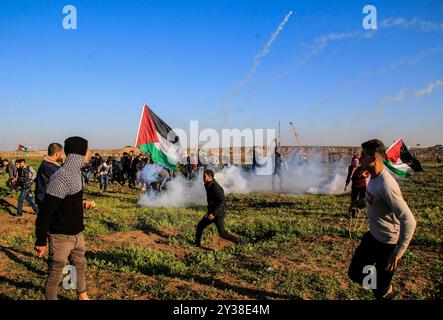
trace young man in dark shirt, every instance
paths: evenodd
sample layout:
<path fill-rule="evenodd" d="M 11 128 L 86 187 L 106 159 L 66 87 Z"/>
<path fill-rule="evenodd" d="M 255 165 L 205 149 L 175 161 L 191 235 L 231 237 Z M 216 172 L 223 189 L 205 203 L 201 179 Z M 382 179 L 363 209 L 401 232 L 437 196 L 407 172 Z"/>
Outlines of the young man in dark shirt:
<path fill-rule="evenodd" d="M 52 175 L 60 168 L 60 164 L 63 163 L 65 156 L 64 157 L 63 147 L 58 143 L 51 143 L 48 148 L 48 154 L 44 158 L 37 172 L 35 193 L 37 206 L 41 209 L 48 184 Z"/>
<path fill-rule="evenodd" d="M 17 214 L 15 218 L 23 218 L 23 204 L 25 200 L 33 209 L 36 215 L 39 211 L 35 203 L 34 197 L 31 190 L 36 174 L 34 170 L 31 166 L 27 165 L 26 161 L 23 159 L 15 160 L 15 164 L 17 169 L 17 185 L 20 190 L 20 194 L 18 200 L 18 207 Z"/>
<path fill-rule="evenodd" d="M 272 176 L 272 190 L 275 191 L 275 179 L 277 175 L 279 178 L 279 189 L 281 192 L 282 186 L 282 169 L 281 171 L 282 165 L 282 159 L 281 154 L 279 151 L 278 147 L 275 147 L 274 154 L 274 168 Z"/>
<path fill-rule="evenodd" d="M 77 290 L 79 300 L 88 300 L 86 289 L 85 276 L 87 263 L 85 256 L 86 248 L 83 233 L 84 228 L 83 215 L 83 184 L 81 167 L 90 160 L 90 153 L 87 140 L 79 137 L 70 137 L 65 142 L 64 149 L 67 157 L 63 166 L 53 175 L 48 184 L 41 211 L 36 220 L 36 237 L 35 250 L 39 253 L 38 257 L 43 257 L 47 249 L 48 241 L 49 245 L 48 263 L 49 271 L 45 287 L 45 297 L 49 300 L 57 300 L 57 289 L 63 278 L 63 270 L 69 258 L 75 267 L 77 278 Z"/>
<path fill-rule="evenodd" d="M 215 223 L 220 236 L 224 239 L 229 240 L 235 243 L 241 243 L 240 239 L 229 233 L 225 230 L 224 225 L 226 199 L 223 189 L 214 178 L 214 173 L 211 169 L 204 170 L 203 179 L 207 195 L 207 200 L 208 204 L 207 213 L 197 225 L 195 245 L 199 247 L 201 246 L 201 238 L 204 229 L 212 223 Z"/>

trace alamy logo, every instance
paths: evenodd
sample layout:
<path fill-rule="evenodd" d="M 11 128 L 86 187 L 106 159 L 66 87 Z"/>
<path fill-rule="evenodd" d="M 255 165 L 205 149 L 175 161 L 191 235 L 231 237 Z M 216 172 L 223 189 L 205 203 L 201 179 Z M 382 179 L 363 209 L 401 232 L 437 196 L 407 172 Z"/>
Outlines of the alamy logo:
<path fill-rule="evenodd" d="M 71 289 L 77 289 L 77 272 L 75 266 L 71 265 L 68 265 L 64 267 L 63 271 L 63 275 L 65 275 L 62 282 L 63 288 L 68 290 Z"/>
<path fill-rule="evenodd" d="M 366 289 L 370 289 L 374 290 L 377 289 L 377 281 L 376 283 L 377 278 L 377 274 L 376 267 L 373 265 L 366 265 L 363 269 L 363 274 L 367 274 L 363 279 L 363 288 Z"/>
<path fill-rule="evenodd" d="M 65 14 L 65 15 L 62 22 L 63 28 L 66 30 L 76 30 L 77 28 L 77 10 L 75 6 L 71 5 L 65 5 L 63 9 L 63 14 Z"/>
<path fill-rule="evenodd" d="M 362 25 L 365 30 L 372 30 L 370 29 L 376 30 L 377 28 L 377 10 L 375 6 L 373 5 L 366 5 L 363 9 L 363 13 L 367 15 L 363 18 Z"/>

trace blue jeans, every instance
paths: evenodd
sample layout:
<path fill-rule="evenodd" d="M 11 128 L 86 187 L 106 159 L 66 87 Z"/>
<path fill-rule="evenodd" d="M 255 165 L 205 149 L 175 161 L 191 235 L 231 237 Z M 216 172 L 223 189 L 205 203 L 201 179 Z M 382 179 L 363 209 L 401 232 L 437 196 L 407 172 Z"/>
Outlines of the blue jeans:
<path fill-rule="evenodd" d="M 107 191 L 107 187 L 109 182 L 109 177 L 108 175 L 104 175 L 100 177 L 100 190 L 101 192 L 103 188 L 103 192 L 106 192 Z"/>
<path fill-rule="evenodd" d="M 35 201 L 30 187 L 26 189 L 22 189 L 18 200 L 18 207 L 17 216 L 22 216 L 23 204 L 24 201 L 27 200 L 26 201 L 32 208 L 36 214 L 38 213 L 38 209 L 35 203 Z"/>

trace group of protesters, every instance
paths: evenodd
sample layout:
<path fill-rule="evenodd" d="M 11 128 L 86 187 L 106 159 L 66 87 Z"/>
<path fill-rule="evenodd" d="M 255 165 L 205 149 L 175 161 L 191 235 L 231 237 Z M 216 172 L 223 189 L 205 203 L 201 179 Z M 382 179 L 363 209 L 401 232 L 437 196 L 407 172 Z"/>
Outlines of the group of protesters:
<path fill-rule="evenodd" d="M 143 163 L 140 156 L 134 156 L 133 152 L 130 153 L 124 152 L 123 156 L 119 159 L 114 155 L 106 158 L 97 153 L 91 158 L 90 162 L 84 165 L 82 169 L 83 176 L 86 183 L 97 181 L 100 181 L 100 193 L 108 192 L 107 190 L 109 183 L 118 183 L 123 186 L 127 181 L 130 188 L 136 186 L 137 176 L 141 169 L 141 164 Z"/>
<path fill-rule="evenodd" d="M 98 153 L 91 159 L 87 141 L 79 136 L 66 139 L 64 147 L 57 143 L 51 144 L 45 157 L 37 172 L 22 159 L 2 160 L 2 168 L 10 175 L 7 183 L 12 189 L 20 191 L 18 211 L 16 217 L 20 218 L 24 199 L 30 203 L 37 214 L 35 249 L 42 258 L 48 249 L 49 272 L 45 286 L 45 295 L 47 299 L 56 299 L 58 286 L 62 280 L 62 271 L 68 260 L 76 267 L 78 299 L 88 299 L 85 279 L 86 267 L 83 210 L 94 206 L 83 198 L 83 192 L 86 168 L 91 167 L 95 176 L 101 179 L 101 191 L 105 192 L 108 179 L 114 179 L 123 185 L 128 181 L 129 186 L 135 187 L 142 164 L 153 163 L 147 156 L 136 156 L 132 153 L 124 153 L 119 162 L 113 156 L 104 161 Z M 369 225 L 369 230 L 363 237 L 352 258 L 348 273 L 351 280 L 364 285 L 368 264 L 376 267 L 376 283 L 371 287 L 377 299 L 393 299 L 398 293 L 391 282 L 400 260 L 407 249 L 415 231 L 416 221 L 410 209 L 403 198 L 399 185 L 392 175 L 384 168 L 385 146 L 381 141 L 375 139 L 363 143 L 361 155 L 353 158 L 349 169 L 345 187 L 352 181 L 351 200 L 351 209 L 359 209 L 366 208 Z M 226 213 L 226 199 L 223 188 L 214 178 L 214 170 L 205 169 L 203 178 L 207 194 L 208 205 L 207 212 L 197 225 L 194 244 L 200 248 L 203 231 L 208 225 L 215 223 L 221 237 L 236 243 L 245 243 L 244 239 L 239 238 L 227 232 L 224 227 L 224 220 Z M 36 196 L 34 200 L 31 189 L 35 180 L 36 186 Z M 114 167 L 121 169 L 114 177 Z M 276 157 L 281 157 L 278 149 L 275 149 Z M 275 175 L 280 174 L 276 168 Z"/>

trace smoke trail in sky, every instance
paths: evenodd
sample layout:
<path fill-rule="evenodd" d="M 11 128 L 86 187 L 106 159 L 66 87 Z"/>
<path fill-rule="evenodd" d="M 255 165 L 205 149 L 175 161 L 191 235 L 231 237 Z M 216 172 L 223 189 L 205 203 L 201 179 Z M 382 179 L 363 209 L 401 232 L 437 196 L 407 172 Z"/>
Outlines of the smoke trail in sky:
<path fill-rule="evenodd" d="M 224 96 L 225 101 L 230 99 L 237 94 L 240 89 L 249 82 L 255 72 L 260 64 L 262 59 L 268 55 L 273 44 L 277 38 L 292 14 L 291 10 L 285 17 L 271 36 L 260 52 L 255 55 L 253 63 L 251 69 L 244 79 L 237 84 L 233 89 Z"/>
<path fill-rule="evenodd" d="M 273 44 L 279 35 L 282 30 L 283 30 L 285 25 L 288 21 L 293 12 L 291 10 L 285 17 L 278 27 L 271 36 L 267 43 L 265 45 L 259 53 L 255 56 L 252 68 L 250 72 L 251 75 L 254 74 L 257 68 L 260 64 L 261 63 L 261 59 L 268 55 Z"/>

